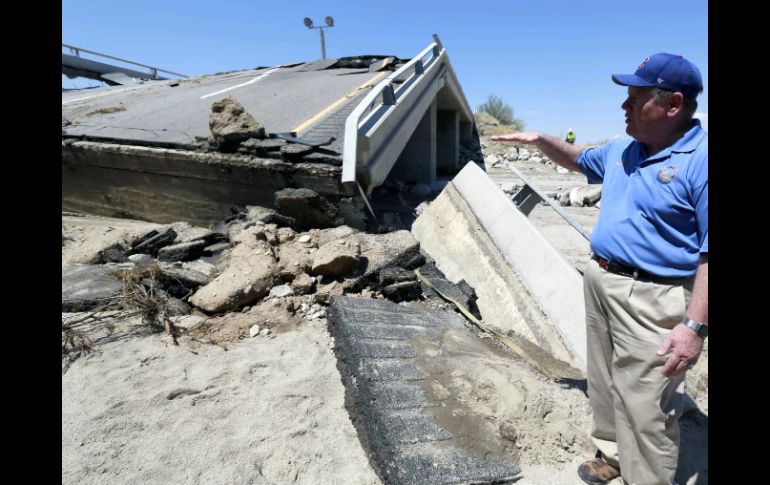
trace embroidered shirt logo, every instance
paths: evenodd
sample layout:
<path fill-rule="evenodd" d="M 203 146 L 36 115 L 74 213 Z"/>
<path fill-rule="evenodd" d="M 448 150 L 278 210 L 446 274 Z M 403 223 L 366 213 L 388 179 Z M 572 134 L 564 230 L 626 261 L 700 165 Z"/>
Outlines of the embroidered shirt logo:
<path fill-rule="evenodd" d="M 677 175 L 677 167 L 670 165 L 663 168 L 658 172 L 657 177 L 660 182 L 666 184 L 670 183 Z"/>

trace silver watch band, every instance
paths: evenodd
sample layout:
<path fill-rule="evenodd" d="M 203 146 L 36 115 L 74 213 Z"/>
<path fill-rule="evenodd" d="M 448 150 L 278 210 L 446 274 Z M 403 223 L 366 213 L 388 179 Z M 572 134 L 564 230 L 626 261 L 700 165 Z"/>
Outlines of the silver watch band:
<path fill-rule="evenodd" d="M 706 338 L 708 334 L 708 326 L 700 322 L 695 321 L 689 318 L 685 318 L 682 323 L 692 329 L 700 336 L 703 338 Z"/>

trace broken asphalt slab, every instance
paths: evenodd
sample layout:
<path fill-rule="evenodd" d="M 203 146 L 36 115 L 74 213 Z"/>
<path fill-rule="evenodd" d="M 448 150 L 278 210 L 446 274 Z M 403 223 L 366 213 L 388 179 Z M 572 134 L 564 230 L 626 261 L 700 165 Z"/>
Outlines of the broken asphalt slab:
<path fill-rule="evenodd" d="M 439 353 L 445 338 L 464 340 L 469 346 L 478 345 L 478 338 L 462 319 L 453 312 L 420 310 L 382 300 L 334 296 L 327 314 L 330 330 L 336 341 L 336 352 L 350 399 L 351 415 L 360 417 L 359 434 L 368 447 L 384 482 L 390 484 L 428 484 L 461 483 L 494 484 L 511 483 L 520 477 L 520 469 L 498 434 L 482 432 L 479 417 L 469 408 L 449 413 L 455 418 L 447 419 L 443 400 L 433 395 L 430 383 L 447 377 L 440 373 L 432 375 L 419 367 L 418 362 Z"/>

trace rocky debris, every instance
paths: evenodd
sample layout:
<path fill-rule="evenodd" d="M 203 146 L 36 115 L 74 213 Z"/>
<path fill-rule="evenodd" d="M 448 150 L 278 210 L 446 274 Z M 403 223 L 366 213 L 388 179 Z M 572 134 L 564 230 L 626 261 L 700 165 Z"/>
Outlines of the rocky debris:
<path fill-rule="evenodd" d="M 135 240 L 131 245 L 130 254 L 144 253 L 156 256 L 159 249 L 173 243 L 177 236 L 176 231 L 172 228 L 169 227 L 161 230 L 153 230 L 141 237 Z"/>
<path fill-rule="evenodd" d="M 502 157 L 509 161 L 513 161 L 518 160 L 519 153 L 517 148 L 515 146 L 507 149 Z"/>
<path fill-rule="evenodd" d="M 293 290 L 291 286 L 287 284 L 282 284 L 284 285 L 275 286 L 271 289 L 269 293 L 269 297 L 274 298 L 280 298 L 293 295 Z"/>
<path fill-rule="evenodd" d="M 212 256 L 232 247 L 229 242 L 220 242 L 204 247 L 202 254 L 204 256 Z"/>
<path fill-rule="evenodd" d="M 307 230 L 311 228 L 325 228 L 340 225 L 343 221 L 338 219 L 337 208 L 313 190 L 302 188 L 297 189 L 288 188 L 275 192 L 275 205 L 279 214 L 295 219 L 294 230 Z"/>
<path fill-rule="evenodd" d="M 337 295 L 341 295 L 345 292 L 343 286 L 340 282 L 334 281 L 318 286 L 316 292 L 313 296 L 316 302 L 327 304 L 329 303 L 331 297 Z"/>
<path fill-rule="evenodd" d="M 319 275 L 333 277 L 337 277 L 345 275 L 357 269 L 360 261 L 359 254 L 359 244 L 355 235 L 347 238 L 329 242 L 320 247 L 317 252 L 313 255 L 312 272 Z"/>
<path fill-rule="evenodd" d="M 171 317 L 172 321 L 176 327 L 189 331 L 202 323 L 206 321 L 207 317 L 202 316 L 198 315 L 189 314 L 187 315 L 183 315 Z"/>
<path fill-rule="evenodd" d="M 365 205 L 361 198 L 350 198 L 342 198 L 337 205 L 337 215 L 343 220 L 344 224 L 355 229 L 362 231 L 366 229 L 366 224 Z"/>
<path fill-rule="evenodd" d="M 406 269 L 414 269 L 422 265 L 425 259 L 419 250 L 419 244 L 408 230 L 401 230 L 384 234 L 375 234 L 363 233 L 359 234 L 360 250 L 360 259 L 367 261 L 359 269 L 357 278 L 350 282 L 346 282 L 353 291 L 359 291 L 364 287 L 375 288 L 379 282 L 379 272 L 386 267 L 399 266 Z"/>
<path fill-rule="evenodd" d="M 127 257 L 127 259 L 133 263 L 138 266 L 148 266 L 154 263 L 155 259 L 146 254 L 134 254 Z"/>
<path fill-rule="evenodd" d="M 279 149 L 284 158 L 288 160 L 296 159 L 300 159 L 304 156 L 313 152 L 316 148 L 312 146 L 305 145 L 294 143 L 284 145 Z"/>
<path fill-rule="evenodd" d="M 259 206 L 252 206 L 242 207 L 234 206 L 230 208 L 233 214 L 227 217 L 221 222 L 214 225 L 214 230 L 226 234 L 230 240 L 243 230 L 256 226 L 268 224 L 274 224 L 281 227 L 290 227 L 294 225 L 294 220 L 278 214 L 275 210 Z"/>
<path fill-rule="evenodd" d="M 198 240 L 203 240 L 208 245 L 227 240 L 227 236 L 221 233 L 214 232 L 205 228 L 194 226 L 188 222 L 175 222 L 167 225 L 176 232 L 177 236 L 174 241 L 176 243 L 183 243 Z"/>
<path fill-rule="evenodd" d="M 443 273 L 436 266 L 434 261 L 429 259 L 420 269 L 420 272 L 438 292 L 460 304 L 478 319 L 482 318 L 476 302 L 478 298 L 473 288 L 464 280 L 454 283 L 450 282 Z M 422 291 L 426 298 L 432 299 L 436 302 L 443 301 L 443 298 L 433 289 L 421 281 Z"/>
<path fill-rule="evenodd" d="M 315 284 L 315 279 L 303 272 L 294 278 L 291 283 L 291 287 L 295 294 L 299 295 L 303 295 L 307 294 L 311 292 Z"/>
<path fill-rule="evenodd" d="M 602 185 L 589 185 L 582 187 L 578 187 L 571 190 L 569 198 L 571 206 L 577 207 L 590 206 L 595 204 L 600 200 L 602 188 Z"/>
<path fill-rule="evenodd" d="M 398 266 L 391 266 L 383 269 L 379 272 L 379 285 L 383 287 L 397 283 L 413 281 L 417 279 L 416 275 L 413 271 L 407 270 Z"/>
<path fill-rule="evenodd" d="M 128 268 L 114 265 L 89 265 L 72 263 L 62 265 L 62 312 L 78 312 L 93 309 L 115 300 L 123 293 L 123 283 L 111 274 Z"/>
<path fill-rule="evenodd" d="M 289 297 L 264 300 L 254 305 L 246 312 L 232 312 L 209 318 L 204 322 L 195 327 L 189 334 L 198 341 L 222 345 L 241 339 L 251 337 L 255 326 L 260 327 L 257 335 L 264 336 L 277 331 L 284 331 L 294 327 L 302 321 L 306 314 L 301 309 L 303 302 L 308 309 L 312 304 L 310 297 Z"/>
<path fill-rule="evenodd" d="M 416 300 L 422 295 L 422 289 L 420 283 L 416 281 L 405 281 L 388 285 L 382 288 L 381 292 L 383 296 L 389 300 L 396 302 Z"/>
<path fill-rule="evenodd" d="M 602 184 L 590 184 L 592 185 L 579 186 L 557 191 L 553 196 L 562 206 L 583 207 L 587 207 L 594 206 L 599 207 L 599 203 L 601 196 Z"/>
<path fill-rule="evenodd" d="M 211 109 L 212 111 L 209 117 L 209 126 L 215 141 L 220 147 L 225 148 L 231 147 L 250 138 L 265 138 L 265 130 L 245 109 L 239 102 L 229 96 L 221 100 L 212 103 Z"/>
<path fill-rule="evenodd" d="M 281 227 L 277 229 L 276 234 L 279 243 L 282 244 L 293 240 L 296 236 L 296 232 L 292 229 L 288 227 Z"/>
<path fill-rule="evenodd" d="M 497 156 L 493 155 L 490 155 L 486 157 L 485 156 L 484 161 L 487 166 L 492 167 L 496 165 L 500 162 L 500 160 Z"/>
<path fill-rule="evenodd" d="M 167 315 L 190 314 L 192 305 L 208 314 L 219 314 L 238 310 L 247 314 L 267 300 L 280 301 L 308 297 L 309 304 L 326 305 L 332 296 L 366 291 L 369 296 L 400 301 L 420 299 L 421 290 L 412 270 L 422 264 L 424 258 L 419 252 L 419 245 L 407 230 L 383 234 L 368 234 L 344 225 L 326 228 L 313 228 L 303 232 L 268 221 L 291 222 L 294 226 L 296 220 L 263 207 L 232 207 L 232 214 L 211 230 L 180 222 L 152 229 L 124 246 L 116 243 L 100 252 L 109 256 L 109 249 L 134 253 L 125 258 L 126 270 L 135 267 L 145 268 L 168 307 Z M 318 201 L 316 193 L 304 194 L 298 190 L 288 190 L 290 200 L 299 192 L 304 203 Z M 316 318 L 323 318 L 323 306 L 309 312 Z M 120 282 L 115 281 L 114 289 L 120 288 Z"/>
<path fill-rule="evenodd" d="M 129 261 L 129 260 L 121 246 L 117 245 L 114 247 L 108 248 L 100 252 L 99 255 L 100 255 L 98 263 L 100 264 L 105 263 L 120 263 Z"/>
<path fill-rule="evenodd" d="M 204 240 L 198 239 L 193 241 L 174 244 L 161 248 L 158 252 L 158 259 L 162 261 L 188 261 L 197 259 L 201 257 L 207 244 Z"/>
<path fill-rule="evenodd" d="M 501 185 L 501 190 L 505 193 L 509 195 L 513 195 L 515 194 L 521 189 L 522 185 L 514 183 L 515 182 L 506 182 Z"/>

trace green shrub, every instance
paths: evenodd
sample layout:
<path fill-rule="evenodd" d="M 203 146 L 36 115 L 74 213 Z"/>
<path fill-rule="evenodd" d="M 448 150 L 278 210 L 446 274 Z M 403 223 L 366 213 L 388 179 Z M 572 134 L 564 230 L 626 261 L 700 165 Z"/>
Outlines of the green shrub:
<path fill-rule="evenodd" d="M 478 112 L 484 112 L 489 114 L 498 120 L 501 124 L 508 125 L 513 125 L 516 130 L 520 130 L 524 128 L 525 124 L 524 120 L 518 119 L 513 117 L 513 108 L 499 97 L 493 94 L 490 94 L 486 102 L 478 106 L 476 110 Z"/>

